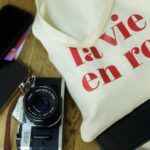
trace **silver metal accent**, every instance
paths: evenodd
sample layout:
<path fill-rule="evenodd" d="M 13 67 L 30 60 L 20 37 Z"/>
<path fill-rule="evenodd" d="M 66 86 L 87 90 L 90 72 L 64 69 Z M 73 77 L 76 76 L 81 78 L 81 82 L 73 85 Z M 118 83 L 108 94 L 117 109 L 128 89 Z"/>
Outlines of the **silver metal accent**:
<path fill-rule="evenodd" d="M 30 146 L 31 132 L 32 127 L 26 124 L 23 124 L 22 126 L 22 130 L 21 143 L 21 150 L 30 150 Z"/>
<path fill-rule="evenodd" d="M 63 125 L 64 115 L 64 105 L 65 101 L 64 97 L 65 91 L 65 81 L 62 77 L 61 86 L 61 90 L 62 104 L 62 109 L 61 120 L 61 124 L 59 128 L 59 134 L 58 145 L 58 147 L 59 145 L 58 150 L 62 150 L 63 145 L 62 147 L 63 135 L 63 127 L 64 123 Z"/>
<path fill-rule="evenodd" d="M 23 82 L 19 85 L 19 88 L 21 92 L 26 93 L 30 88 L 35 86 L 35 82 L 36 78 L 35 76 L 30 76 L 32 77 L 29 77 Z"/>

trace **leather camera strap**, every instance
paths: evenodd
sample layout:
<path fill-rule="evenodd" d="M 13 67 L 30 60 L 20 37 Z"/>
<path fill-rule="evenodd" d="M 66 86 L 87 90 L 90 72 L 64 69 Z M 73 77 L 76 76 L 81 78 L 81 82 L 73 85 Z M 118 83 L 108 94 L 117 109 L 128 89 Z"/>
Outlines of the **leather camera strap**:
<path fill-rule="evenodd" d="M 10 143 L 10 137 L 11 133 L 10 135 L 11 129 L 11 119 L 12 113 L 15 107 L 18 100 L 19 95 L 20 97 L 20 92 L 18 92 L 13 98 L 11 101 L 12 101 L 12 102 L 9 107 L 9 109 L 7 115 L 6 126 L 5 133 L 4 146 L 4 150 L 11 150 Z"/>

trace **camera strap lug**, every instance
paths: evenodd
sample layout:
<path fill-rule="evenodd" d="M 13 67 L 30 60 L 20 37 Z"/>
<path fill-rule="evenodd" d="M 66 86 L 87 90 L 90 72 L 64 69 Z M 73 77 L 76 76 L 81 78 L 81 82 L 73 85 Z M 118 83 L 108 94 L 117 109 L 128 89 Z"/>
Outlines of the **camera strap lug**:
<path fill-rule="evenodd" d="M 19 88 L 21 92 L 25 93 L 31 88 L 35 86 L 35 82 L 36 78 L 35 76 L 30 76 L 32 77 L 29 77 L 23 82 L 19 85 Z"/>

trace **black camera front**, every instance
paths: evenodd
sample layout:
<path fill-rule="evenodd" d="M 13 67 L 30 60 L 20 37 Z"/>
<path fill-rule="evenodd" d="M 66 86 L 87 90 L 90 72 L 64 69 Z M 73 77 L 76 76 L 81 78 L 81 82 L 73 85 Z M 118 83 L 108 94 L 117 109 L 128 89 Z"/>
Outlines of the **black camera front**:
<path fill-rule="evenodd" d="M 13 113 L 13 115 L 20 123 L 19 127 L 18 128 L 16 139 L 17 145 L 17 149 L 19 150 L 23 149 L 42 150 L 50 150 L 48 149 L 57 150 L 61 150 L 62 148 L 63 119 L 64 101 L 65 83 L 63 79 L 59 78 L 49 78 L 37 77 L 33 76 L 29 78 L 28 78 L 22 83 L 21 83 L 19 87 L 23 94 L 18 100 L 18 102 Z"/>
<path fill-rule="evenodd" d="M 41 126 L 53 126 L 58 123 L 61 117 L 61 100 L 57 95 L 54 90 L 49 87 L 45 86 L 38 86 L 33 88 L 32 88 L 28 91 L 27 92 L 24 97 L 23 101 L 24 105 L 25 114 L 28 119 L 36 125 Z"/>

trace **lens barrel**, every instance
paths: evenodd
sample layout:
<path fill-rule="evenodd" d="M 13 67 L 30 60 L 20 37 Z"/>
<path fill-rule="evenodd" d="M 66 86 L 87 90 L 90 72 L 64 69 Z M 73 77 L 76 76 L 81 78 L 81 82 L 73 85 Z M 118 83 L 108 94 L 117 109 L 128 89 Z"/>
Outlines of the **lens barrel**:
<path fill-rule="evenodd" d="M 52 88 L 45 86 L 38 86 L 33 88 L 32 88 L 28 90 L 24 97 L 23 101 L 25 113 L 26 117 L 32 122 L 36 125 L 41 126 L 52 126 L 56 124 L 60 120 L 61 116 L 61 99 L 57 96 L 55 92 Z"/>

